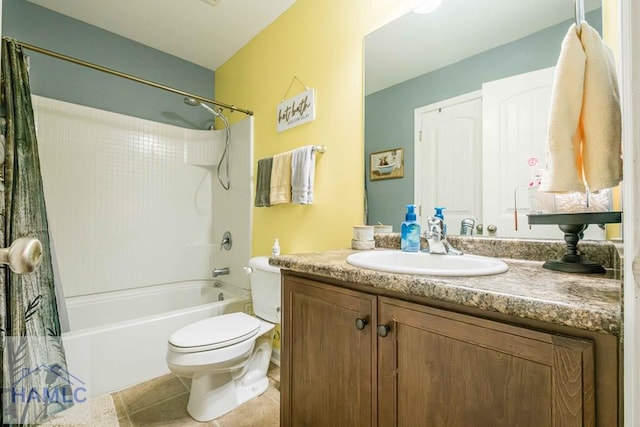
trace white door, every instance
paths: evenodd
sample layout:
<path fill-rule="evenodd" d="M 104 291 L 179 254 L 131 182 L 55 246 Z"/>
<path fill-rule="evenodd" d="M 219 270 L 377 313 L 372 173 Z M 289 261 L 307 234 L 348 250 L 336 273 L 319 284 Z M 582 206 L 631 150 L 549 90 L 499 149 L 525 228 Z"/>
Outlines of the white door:
<path fill-rule="evenodd" d="M 496 236 L 526 238 L 564 238 L 557 225 L 534 225 L 529 228 L 526 216 L 529 212 L 528 184 L 532 181 L 533 171 L 527 160 L 535 156 L 540 162 L 535 168 L 544 168 L 546 156 L 546 139 L 551 90 L 555 66 L 491 82 L 485 83 L 482 90 L 483 104 L 483 217 L 485 229 L 491 224 L 497 227 Z M 604 239 L 604 231 L 592 224 L 585 232 L 585 238 L 594 239 Z M 516 210 L 518 227 L 516 228 Z"/>
<path fill-rule="evenodd" d="M 636 426 L 640 424 L 640 348 L 640 276 L 638 268 L 640 264 L 640 199 L 638 195 L 640 188 L 640 172 L 637 167 L 640 162 L 640 101 L 637 90 L 640 85 L 640 28 L 637 24 L 640 20 L 640 4 L 635 0 L 622 0 L 618 16 L 621 23 L 622 55 L 621 89 L 623 138 L 625 142 L 624 151 L 624 177 L 623 194 L 625 219 L 624 228 L 624 313 L 624 417 L 625 425 Z M 614 4 L 605 4 L 610 10 L 616 8 Z M 608 24 L 614 19 L 609 19 Z"/>
<path fill-rule="evenodd" d="M 479 219 L 482 211 L 482 103 L 478 92 L 458 97 L 417 109 L 415 113 L 416 134 L 415 157 L 416 161 L 415 174 L 415 203 L 421 207 L 420 221 L 422 229 L 426 229 L 426 217 L 434 215 L 434 207 L 445 207 L 444 215 L 448 234 L 459 234 L 461 220 L 465 218 Z"/>

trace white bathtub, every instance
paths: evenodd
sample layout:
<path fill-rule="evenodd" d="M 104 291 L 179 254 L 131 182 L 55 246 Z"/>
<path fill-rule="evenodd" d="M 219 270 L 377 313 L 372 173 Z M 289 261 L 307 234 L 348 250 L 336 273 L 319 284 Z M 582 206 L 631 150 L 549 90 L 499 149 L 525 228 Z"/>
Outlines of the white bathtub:
<path fill-rule="evenodd" d="M 86 397 L 93 397 L 112 392 L 169 372 L 165 362 L 167 340 L 172 332 L 194 321 L 230 312 L 243 311 L 249 308 L 250 300 L 248 291 L 219 282 L 207 281 L 194 281 L 168 284 L 115 292 L 70 298 L 66 299 L 71 331 L 62 334 L 66 353 L 69 372 L 86 391 Z"/>

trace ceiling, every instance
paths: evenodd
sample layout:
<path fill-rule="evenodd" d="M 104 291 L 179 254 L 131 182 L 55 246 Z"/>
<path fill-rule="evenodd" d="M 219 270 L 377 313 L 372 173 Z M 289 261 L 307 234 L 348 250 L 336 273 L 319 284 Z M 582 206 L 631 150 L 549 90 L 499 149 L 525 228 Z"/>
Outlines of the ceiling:
<path fill-rule="evenodd" d="M 109 0 L 27 0 L 33 3 L 87 23 L 215 71 L 260 32 L 292 5 L 296 0 Z"/>
<path fill-rule="evenodd" d="M 442 6 L 433 13 L 421 15 L 410 12 L 367 36 L 365 44 L 365 90 L 369 94 L 484 51 L 518 39 L 534 32 L 574 17 L 573 0 L 546 0 L 524 1 L 502 0 L 443 0 Z M 241 48 L 297 1 L 295 0 L 27 0 L 39 5 L 215 71 Z M 600 0 L 584 0 L 587 11 L 600 7 Z"/>
<path fill-rule="evenodd" d="M 516 40 L 530 34 L 569 19 L 575 19 L 574 3 L 570 0 L 545 0 L 525 1 L 503 0 L 443 0 L 440 8 L 429 14 L 422 15 L 410 12 L 367 36 L 365 40 L 365 91 L 369 94 L 461 60 L 484 51 Z M 585 10 L 589 11 L 600 7 L 600 0 L 584 0 Z"/>

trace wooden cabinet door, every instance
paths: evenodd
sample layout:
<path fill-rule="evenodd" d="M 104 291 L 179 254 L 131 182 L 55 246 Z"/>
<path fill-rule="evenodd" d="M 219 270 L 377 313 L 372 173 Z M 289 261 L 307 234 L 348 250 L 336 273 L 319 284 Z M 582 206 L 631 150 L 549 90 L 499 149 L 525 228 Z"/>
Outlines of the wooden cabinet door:
<path fill-rule="evenodd" d="M 281 389 L 281 425 L 295 427 L 320 427 L 325 426 L 364 427 L 374 425 L 376 418 L 375 405 L 376 351 L 373 329 L 377 323 L 375 313 L 377 297 L 312 281 L 284 275 L 283 283 L 283 326 Z M 356 324 L 357 319 L 363 319 L 366 323 Z"/>
<path fill-rule="evenodd" d="M 595 426 L 593 346 L 591 342 L 544 333 L 381 297 L 378 306 L 379 323 L 390 326 L 387 336 L 378 338 L 378 425 L 383 426 L 421 426 L 498 427 Z"/>

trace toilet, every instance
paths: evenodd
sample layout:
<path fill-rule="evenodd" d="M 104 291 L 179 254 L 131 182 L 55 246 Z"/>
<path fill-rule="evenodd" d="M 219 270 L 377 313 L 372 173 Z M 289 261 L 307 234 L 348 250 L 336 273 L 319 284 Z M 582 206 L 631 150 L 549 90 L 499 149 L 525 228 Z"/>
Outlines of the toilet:
<path fill-rule="evenodd" d="M 245 269 L 250 275 L 252 302 L 256 318 L 242 312 L 226 314 L 198 321 L 175 331 L 169 338 L 166 359 L 169 369 L 177 375 L 192 379 L 187 411 L 196 421 L 209 421 L 219 417 L 266 391 L 269 383 L 266 375 L 271 358 L 273 330 L 276 323 L 280 322 L 281 291 L 280 286 L 280 270 L 268 264 L 268 256 L 250 258 L 249 267 Z"/>

